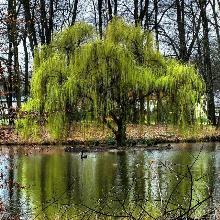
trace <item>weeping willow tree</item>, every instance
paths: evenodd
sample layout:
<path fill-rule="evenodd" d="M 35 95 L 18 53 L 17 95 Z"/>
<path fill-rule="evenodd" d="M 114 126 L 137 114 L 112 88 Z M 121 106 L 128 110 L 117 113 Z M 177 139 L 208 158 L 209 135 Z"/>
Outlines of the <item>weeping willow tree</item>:
<path fill-rule="evenodd" d="M 19 120 L 17 124 L 20 131 L 27 136 L 38 133 L 41 126 L 44 126 L 51 135 L 58 139 L 65 137 L 68 133 L 69 128 L 77 121 L 100 121 L 109 127 L 112 131 L 119 146 L 125 145 L 126 137 L 126 125 L 131 119 L 130 115 L 135 113 L 134 108 L 144 115 L 145 99 L 148 95 L 162 94 L 164 102 L 169 106 L 174 119 L 172 123 L 183 124 L 193 123 L 195 108 L 204 89 L 203 82 L 193 66 L 185 65 L 178 62 L 176 60 L 164 58 L 155 48 L 154 42 L 151 33 L 145 32 L 139 27 L 135 27 L 127 24 L 119 19 L 113 19 L 107 28 L 104 38 L 101 41 L 91 25 L 83 23 L 79 23 L 71 27 L 56 35 L 50 45 L 38 48 L 35 54 L 34 71 L 31 87 L 31 97 L 29 101 L 21 107 L 26 116 Z M 138 105 L 143 106 L 138 109 Z M 143 117 L 138 120 L 143 120 Z"/>

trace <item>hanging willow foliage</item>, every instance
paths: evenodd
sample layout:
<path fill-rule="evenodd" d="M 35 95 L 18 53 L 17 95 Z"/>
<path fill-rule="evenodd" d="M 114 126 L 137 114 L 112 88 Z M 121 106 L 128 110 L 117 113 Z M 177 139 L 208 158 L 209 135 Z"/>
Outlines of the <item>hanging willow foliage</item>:
<path fill-rule="evenodd" d="M 119 145 L 125 144 L 126 136 L 126 124 L 129 120 L 128 116 L 132 110 L 132 103 L 138 104 L 138 100 L 134 99 L 134 94 L 141 94 L 144 99 L 148 95 L 162 94 L 163 100 L 170 109 L 174 119 L 173 122 L 180 124 L 191 123 L 193 120 L 195 108 L 204 89 L 204 85 L 202 80 L 193 66 L 183 64 L 173 59 L 164 58 L 155 48 L 153 38 L 151 33 L 143 31 L 140 27 L 136 27 L 127 24 L 120 19 L 113 19 L 107 28 L 103 41 L 99 39 L 92 26 L 84 23 L 79 23 L 57 34 L 50 45 L 41 47 L 36 50 L 34 65 L 34 72 L 31 87 L 31 97 L 29 101 L 22 106 L 22 111 L 27 113 L 25 118 L 18 120 L 17 125 L 21 133 L 27 136 L 38 133 L 38 128 L 44 126 L 55 138 L 59 139 L 66 136 L 70 127 L 77 121 L 100 121 L 106 124 L 113 132 Z"/>

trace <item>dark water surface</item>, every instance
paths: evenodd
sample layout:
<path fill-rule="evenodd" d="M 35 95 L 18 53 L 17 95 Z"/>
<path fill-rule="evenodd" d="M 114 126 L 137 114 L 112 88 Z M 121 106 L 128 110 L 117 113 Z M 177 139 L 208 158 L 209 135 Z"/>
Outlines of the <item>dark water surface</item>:
<path fill-rule="evenodd" d="M 89 153 L 86 159 L 81 160 L 79 153 L 65 153 L 62 148 L 54 147 L 43 150 L 22 150 L 18 148 L 2 148 L 0 154 L 0 191 L 1 201 L 0 208 L 4 216 L 16 216 L 22 219 L 151 219 L 163 216 L 164 219 L 175 218 L 179 216 L 204 217 L 204 215 L 218 219 L 218 210 L 220 202 L 220 143 L 200 143 L 198 144 L 173 144 L 174 148 L 170 150 L 151 151 L 139 150 L 130 150 L 126 152 Z M 205 214 L 213 212 L 209 215 Z"/>

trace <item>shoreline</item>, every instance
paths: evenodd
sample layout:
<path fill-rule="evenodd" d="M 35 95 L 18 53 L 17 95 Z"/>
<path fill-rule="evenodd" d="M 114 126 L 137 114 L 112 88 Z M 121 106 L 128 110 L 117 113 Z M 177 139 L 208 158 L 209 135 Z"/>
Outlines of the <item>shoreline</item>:
<path fill-rule="evenodd" d="M 59 141 L 54 140 L 50 138 L 46 135 L 41 138 L 37 139 L 27 139 L 29 140 L 22 139 L 13 127 L 0 127 L 0 146 L 9 146 L 32 147 L 55 146 L 72 147 L 71 152 L 76 151 L 77 153 L 81 149 L 102 151 L 110 149 L 132 149 L 136 148 L 155 149 L 162 149 L 165 147 L 160 147 L 158 148 L 157 144 L 165 144 L 163 145 L 178 143 L 189 143 L 212 142 L 220 142 L 220 130 L 216 130 L 215 127 L 206 126 L 197 130 L 188 130 L 184 133 L 177 129 L 178 128 L 163 126 L 141 126 L 129 125 L 127 133 L 127 143 L 125 147 L 118 147 L 111 133 L 107 130 L 98 130 L 98 127 L 92 126 L 89 131 L 87 137 L 83 132 L 79 130 L 77 135 L 68 137 L 70 138 Z"/>
<path fill-rule="evenodd" d="M 143 148 L 149 150 L 172 149 L 167 145 L 171 144 L 180 143 L 195 143 L 216 142 L 220 142 L 220 135 L 216 136 L 207 136 L 200 138 L 190 138 L 180 139 L 178 138 L 174 139 L 170 139 L 166 137 L 162 138 L 140 139 L 128 139 L 127 141 L 127 145 L 122 147 L 120 145 L 119 147 L 115 144 L 108 143 L 108 141 L 107 140 L 101 141 L 97 140 L 93 141 L 94 140 L 84 141 L 78 141 L 74 140 L 64 141 L 58 142 L 60 141 L 35 141 L 31 142 L 13 141 L 0 141 L 0 146 L 8 146 L 28 147 L 59 146 L 66 148 L 70 147 L 73 149 L 70 151 L 65 150 L 68 152 L 79 152 L 84 149 L 88 150 L 89 151 L 103 151 L 115 149 L 123 150 L 130 149 L 136 149 Z M 165 144 L 165 146 L 156 146 L 159 144 Z"/>

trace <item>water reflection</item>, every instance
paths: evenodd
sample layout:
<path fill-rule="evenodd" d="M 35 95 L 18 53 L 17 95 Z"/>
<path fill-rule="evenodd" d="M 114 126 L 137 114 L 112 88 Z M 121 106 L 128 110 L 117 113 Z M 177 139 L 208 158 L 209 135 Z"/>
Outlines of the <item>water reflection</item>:
<path fill-rule="evenodd" d="M 174 149 L 166 151 L 140 151 L 97 153 L 89 153 L 87 159 L 81 160 L 79 154 L 66 153 L 58 148 L 44 153 L 27 154 L 15 148 L 4 148 L 1 153 L 0 158 L 0 194 L 6 213 L 12 216 L 19 216 L 26 219 L 105 219 L 110 216 L 127 216 L 130 218 L 137 219 L 144 216 L 151 218 L 161 216 L 174 217 L 184 215 L 200 217 L 218 206 L 220 197 L 219 179 L 220 157 L 220 148 L 218 143 L 211 143 L 207 144 L 178 144 Z M 201 152 L 200 151 L 201 145 L 205 145 Z"/>

